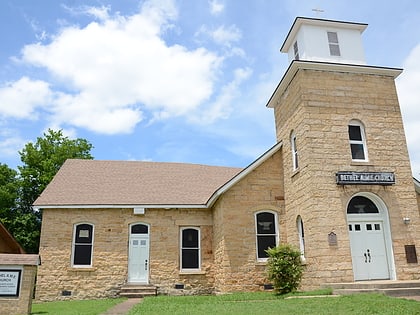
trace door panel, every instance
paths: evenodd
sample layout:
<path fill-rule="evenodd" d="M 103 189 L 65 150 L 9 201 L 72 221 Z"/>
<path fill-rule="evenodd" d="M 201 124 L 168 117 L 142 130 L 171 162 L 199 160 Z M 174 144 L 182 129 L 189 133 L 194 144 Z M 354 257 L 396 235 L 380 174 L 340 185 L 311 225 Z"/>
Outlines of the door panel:
<path fill-rule="evenodd" d="M 148 283 L 149 275 L 149 239 L 148 235 L 140 234 L 135 234 L 130 237 L 129 255 L 128 276 L 128 282 L 135 283 Z"/>
<path fill-rule="evenodd" d="M 351 248 L 354 276 L 355 280 L 364 280 L 389 279 L 389 269 L 386 249 L 384 236 L 383 225 L 381 221 L 372 221 L 362 222 L 349 222 L 349 232 Z"/>

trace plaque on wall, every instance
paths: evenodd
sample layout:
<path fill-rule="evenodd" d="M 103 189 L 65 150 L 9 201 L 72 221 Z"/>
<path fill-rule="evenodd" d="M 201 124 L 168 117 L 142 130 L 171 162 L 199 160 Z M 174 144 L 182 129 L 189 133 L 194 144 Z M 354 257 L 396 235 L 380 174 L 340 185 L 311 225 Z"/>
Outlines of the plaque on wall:
<path fill-rule="evenodd" d="M 0 269 L 0 297 L 18 297 L 19 295 L 20 284 L 21 278 L 21 274 L 22 270 L 10 269 Z"/>
<path fill-rule="evenodd" d="M 337 246 L 337 237 L 336 233 L 332 232 L 331 231 L 328 235 L 328 240 L 329 246 Z"/>
<path fill-rule="evenodd" d="M 407 263 L 416 263 L 418 262 L 415 245 L 405 245 L 405 250 Z"/>

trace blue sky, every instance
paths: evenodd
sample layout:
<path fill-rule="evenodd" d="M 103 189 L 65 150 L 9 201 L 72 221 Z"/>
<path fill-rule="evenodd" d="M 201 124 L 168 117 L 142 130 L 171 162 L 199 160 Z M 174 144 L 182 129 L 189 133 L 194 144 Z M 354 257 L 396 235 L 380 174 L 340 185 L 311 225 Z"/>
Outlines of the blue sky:
<path fill-rule="evenodd" d="M 420 2 L 404 0 L 397 1 L 267 0 L 168 0 L 146 1 L 122 0 L 1 0 L 0 5 L 0 162 L 14 168 L 21 163 L 18 152 L 28 141 L 34 141 L 49 128 L 62 129 L 67 136 L 85 138 L 93 144 L 94 159 L 169 161 L 245 167 L 275 143 L 274 113 L 265 105 L 288 66 L 287 56 L 278 51 L 296 15 L 368 23 L 363 39 L 368 65 L 404 68 L 404 73 L 396 80 L 414 175 L 419 178 L 420 170 Z M 313 12 L 314 7 L 322 9 L 322 13 Z"/>

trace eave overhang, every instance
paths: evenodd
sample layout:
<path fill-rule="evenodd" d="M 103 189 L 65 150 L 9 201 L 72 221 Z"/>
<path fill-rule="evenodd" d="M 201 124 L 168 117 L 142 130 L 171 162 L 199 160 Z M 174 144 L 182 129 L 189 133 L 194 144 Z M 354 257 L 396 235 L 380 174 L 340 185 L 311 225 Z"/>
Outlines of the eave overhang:
<path fill-rule="evenodd" d="M 318 26 L 326 26 L 336 28 L 343 28 L 345 25 L 345 28 L 359 30 L 361 34 L 367 27 L 369 25 L 365 23 L 359 23 L 342 21 L 312 18 L 300 17 L 296 17 L 280 49 L 281 52 L 286 53 L 288 52 L 289 48 L 292 44 L 300 28 L 304 24 Z"/>
<path fill-rule="evenodd" d="M 294 60 L 289 66 L 265 107 L 274 108 L 275 106 L 273 100 L 277 98 L 277 96 L 282 95 L 287 88 L 294 77 L 299 70 L 314 70 L 332 72 L 338 72 L 373 75 L 386 76 L 396 78 L 402 73 L 403 69 L 399 68 L 394 68 L 374 66 L 364 65 L 348 64 L 325 62 Z"/>

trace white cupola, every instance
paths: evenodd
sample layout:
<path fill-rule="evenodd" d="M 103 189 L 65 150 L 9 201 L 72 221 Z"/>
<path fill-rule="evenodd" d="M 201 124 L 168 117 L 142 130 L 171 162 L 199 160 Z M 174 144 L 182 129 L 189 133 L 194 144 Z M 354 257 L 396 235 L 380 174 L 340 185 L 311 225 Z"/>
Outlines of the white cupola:
<path fill-rule="evenodd" d="M 288 53 L 289 61 L 298 60 L 326 62 L 365 65 L 366 63 L 361 35 L 366 28 L 367 24 L 329 20 L 301 17 L 297 17 L 294 22 L 280 50 L 282 53 Z"/>

